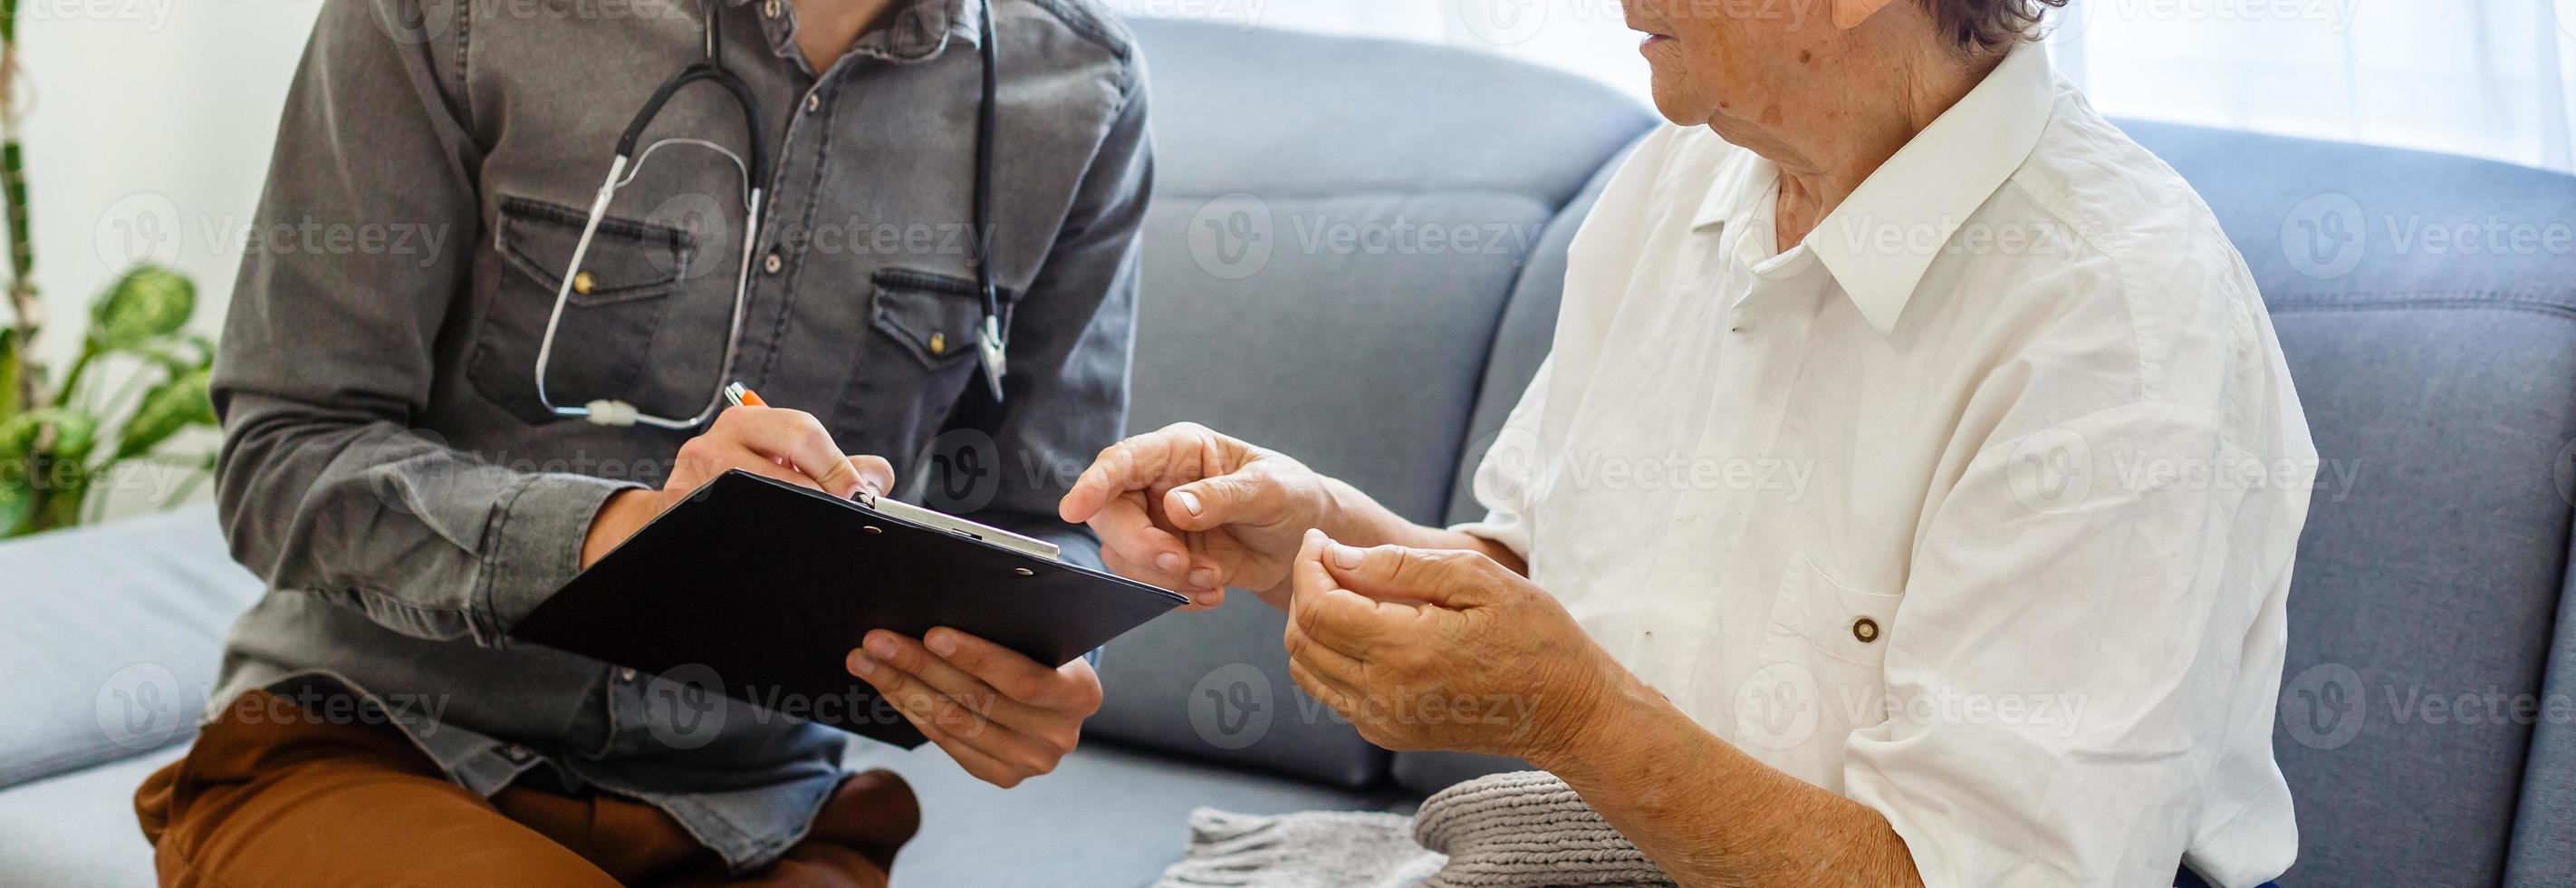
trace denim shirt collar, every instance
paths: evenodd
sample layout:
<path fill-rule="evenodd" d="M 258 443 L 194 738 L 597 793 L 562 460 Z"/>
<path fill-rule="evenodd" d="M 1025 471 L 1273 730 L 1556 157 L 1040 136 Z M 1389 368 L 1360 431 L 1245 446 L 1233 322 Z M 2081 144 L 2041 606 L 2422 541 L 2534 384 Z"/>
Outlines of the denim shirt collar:
<path fill-rule="evenodd" d="M 982 4 L 973 0 L 900 0 L 886 14 L 885 22 L 863 34 L 853 46 L 851 52 L 898 63 L 914 62 L 932 58 L 943 52 L 952 38 L 964 41 L 967 46 L 980 48 Z M 802 55 L 794 42 L 796 23 L 794 5 L 790 0 L 726 0 L 733 6 L 758 5 L 763 29 L 775 52 L 788 59 Z"/>

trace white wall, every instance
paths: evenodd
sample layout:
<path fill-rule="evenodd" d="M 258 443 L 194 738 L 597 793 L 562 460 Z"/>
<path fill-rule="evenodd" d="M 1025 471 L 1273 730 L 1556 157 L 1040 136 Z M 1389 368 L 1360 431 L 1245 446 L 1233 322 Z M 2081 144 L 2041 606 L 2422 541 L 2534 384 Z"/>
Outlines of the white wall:
<path fill-rule="evenodd" d="M 199 283 L 198 327 L 210 333 L 218 328 L 240 258 L 237 233 L 256 205 L 284 95 L 320 3 L 344 0 L 20 0 L 23 125 L 38 281 L 50 321 L 38 348 L 60 372 L 74 350 L 91 300 L 135 259 L 147 257 L 186 272 Z"/>
<path fill-rule="evenodd" d="M 239 232 L 256 206 L 285 92 L 320 3 L 349 0 L 20 0 L 21 95 L 37 281 L 48 320 L 36 349 L 60 378 L 77 347 L 91 301 L 135 260 L 147 258 L 176 268 L 197 280 L 200 296 L 194 327 L 209 334 L 219 329 L 241 256 Z M 105 506 L 109 516 L 140 512 L 183 487 L 187 472 L 138 472 L 112 484 Z M 174 442 L 174 450 L 209 452 L 213 435 Z M 191 498 L 207 496 L 200 484 Z"/>

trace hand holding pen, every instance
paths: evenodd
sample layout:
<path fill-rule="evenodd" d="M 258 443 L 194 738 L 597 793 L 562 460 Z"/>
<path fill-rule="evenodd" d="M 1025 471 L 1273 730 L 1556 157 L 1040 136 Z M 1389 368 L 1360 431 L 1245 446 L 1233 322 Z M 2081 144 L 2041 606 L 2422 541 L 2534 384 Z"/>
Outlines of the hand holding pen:
<path fill-rule="evenodd" d="M 587 567 L 652 520 L 658 514 L 727 470 L 738 469 L 846 498 L 882 493 L 892 487 L 895 479 L 890 461 L 874 455 L 844 455 L 817 417 L 801 411 L 766 406 L 757 395 L 737 384 L 727 386 L 726 395 L 736 405 L 718 414 L 705 432 L 681 445 L 663 487 L 658 490 L 624 490 L 612 495 L 594 516 L 582 549 L 580 565 Z"/>

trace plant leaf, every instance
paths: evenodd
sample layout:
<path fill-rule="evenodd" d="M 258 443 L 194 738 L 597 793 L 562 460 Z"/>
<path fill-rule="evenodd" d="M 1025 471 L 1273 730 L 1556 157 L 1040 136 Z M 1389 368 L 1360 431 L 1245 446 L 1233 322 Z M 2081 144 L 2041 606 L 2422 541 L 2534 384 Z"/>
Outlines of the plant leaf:
<path fill-rule="evenodd" d="M 89 482 L 83 462 L 95 444 L 96 421 L 87 415 L 56 408 L 25 412 L 0 422 L 0 536 L 62 525 L 67 518 L 77 518 L 77 504 Z M 49 426 L 54 432 L 48 452 L 37 452 L 36 446 Z M 63 505 L 67 497 L 74 505 Z"/>
<path fill-rule="evenodd" d="M 18 359 L 17 338 L 18 332 L 16 328 L 0 328 L 0 419 L 5 419 L 14 415 L 21 409 L 18 379 Z M 0 528 L 0 535 L 5 535 L 5 528 Z"/>
<path fill-rule="evenodd" d="M 120 460 L 144 454 L 187 427 L 194 425 L 212 425 L 216 420 L 207 389 L 208 370 L 194 368 L 149 391 L 122 430 L 115 458 Z"/>
<path fill-rule="evenodd" d="M 35 504 L 27 460 L 22 456 L 0 460 L 0 539 L 12 536 L 25 521 Z"/>
<path fill-rule="evenodd" d="M 32 454 L 36 442 L 53 411 L 31 411 L 0 419 L 0 460 L 22 460 Z"/>
<path fill-rule="evenodd" d="M 11 536 L 23 525 L 34 506 L 33 476 L 36 463 L 31 451 L 41 432 L 44 418 L 38 412 L 0 416 L 0 538 Z"/>
<path fill-rule="evenodd" d="M 138 346 L 147 341 L 176 333 L 193 315 L 195 292 L 193 282 L 179 273 L 158 265 L 141 265 L 125 274 L 94 304 L 90 339 L 102 349 L 123 349 Z"/>
<path fill-rule="evenodd" d="M 55 432 L 50 454 L 55 459 L 82 464 L 95 447 L 98 423 L 94 417 L 81 413 L 58 409 L 49 411 Z"/>

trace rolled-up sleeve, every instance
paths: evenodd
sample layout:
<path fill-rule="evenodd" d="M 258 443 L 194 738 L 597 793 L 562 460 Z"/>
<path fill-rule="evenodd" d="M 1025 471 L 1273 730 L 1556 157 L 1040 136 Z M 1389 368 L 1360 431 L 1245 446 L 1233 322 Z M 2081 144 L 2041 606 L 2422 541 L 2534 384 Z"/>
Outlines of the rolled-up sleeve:
<path fill-rule="evenodd" d="M 2245 478 L 2239 469 L 2268 465 L 2227 440 L 2217 416 L 2196 408 L 2145 403 L 2106 410 L 1982 448 L 1924 524 L 1884 664 L 1889 719 L 1848 736 L 1844 774 L 1847 795 L 1881 812 L 1903 838 L 1927 886 L 2167 885 L 2189 846 L 2249 808 L 2289 803 L 2269 796 L 2278 779 L 2229 781 L 2223 760 L 2269 763 L 2270 707 L 2277 688 L 2287 570 L 2306 496 Z M 2263 836 L 2267 857 L 2285 866 L 2295 853 L 2295 836 Z M 2259 756 L 2226 754 L 2259 743 Z"/>
<path fill-rule="evenodd" d="M 1067 560 L 1098 568 L 1100 546 L 1088 529 L 1059 520 L 1056 505 L 1094 455 L 1122 438 L 1127 410 L 1138 269 L 1137 239 L 1151 195 L 1153 152 L 1146 125 L 1148 102 L 1140 56 L 1122 68 L 1121 103 L 1096 149 L 1057 236 L 1027 292 L 1011 309 L 1005 401 L 994 405 L 978 381 L 945 430 L 970 429 L 981 434 L 962 439 L 942 433 L 956 447 L 994 445 L 975 460 L 992 468 L 998 483 L 988 499 L 967 510 L 971 519 L 1059 544 Z M 928 489 L 942 490 L 950 460 L 933 459 Z"/>
<path fill-rule="evenodd" d="M 1525 560 L 1529 558 L 1534 544 L 1532 522 L 1528 512 L 1542 482 L 1541 431 L 1554 357 L 1543 360 L 1519 399 L 1491 440 L 1471 477 L 1472 495 L 1487 511 L 1483 519 L 1455 525 L 1450 529 L 1497 543 Z"/>
<path fill-rule="evenodd" d="M 481 229 L 473 173 L 481 153 L 464 125 L 456 45 L 384 23 L 445 22 L 462 29 L 464 8 L 423 8 L 422 0 L 325 3 L 289 95 L 256 223 L 261 231 L 299 231 L 327 225 L 410 232 L 413 242 L 438 245 L 433 254 L 252 248 L 241 268 L 211 386 L 226 436 L 216 474 L 221 513 L 235 557 L 280 589 L 317 591 L 407 635 L 489 643 L 574 574 L 588 524 L 608 495 L 628 485 L 579 475 L 515 472 L 491 465 L 412 425 L 430 399 L 434 345 L 466 284 L 470 246 Z"/>

